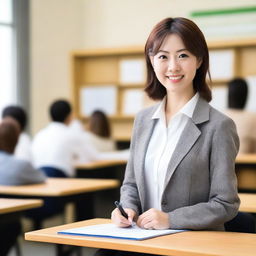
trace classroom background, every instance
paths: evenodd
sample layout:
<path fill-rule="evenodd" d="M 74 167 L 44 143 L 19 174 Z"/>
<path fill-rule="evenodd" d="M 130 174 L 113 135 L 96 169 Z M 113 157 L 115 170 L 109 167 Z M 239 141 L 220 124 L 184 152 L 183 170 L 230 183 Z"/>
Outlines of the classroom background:
<path fill-rule="evenodd" d="M 86 124 L 90 113 L 97 108 L 101 108 L 109 115 L 112 126 L 114 140 L 129 142 L 134 116 L 140 109 L 153 103 L 143 95 L 143 85 L 145 81 L 145 69 L 143 57 L 143 47 L 150 31 L 155 23 L 166 17 L 175 17 L 182 16 L 194 20 L 205 34 L 210 50 L 213 98 L 211 104 L 221 111 L 225 111 L 227 107 L 227 82 L 236 77 L 245 78 L 249 86 L 249 96 L 246 109 L 252 112 L 256 112 L 256 69 L 255 65 L 256 53 L 256 5 L 255 0 L 198 0 L 192 1 L 180 0 L 46 0 L 0 0 L 0 113 L 6 105 L 15 104 L 22 105 L 28 114 L 29 119 L 27 131 L 33 136 L 49 123 L 48 108 L 54 100 L 62 98 L 69 100 L 74 107 L 76 117 Z M 35 251 L 43 249 L 42 255 L 54 255 L 54 247 L 49 245 L 30 245 L 29 249 L 25 249 L 31 256 Z M 48 223 L 47 226 L 62 224 L 63 219 Z M 11 255 L 16 255 L 13 251 Z"/>
<path fill-rule="evenodd" d="M 249 82 L 250 90 L 250 98 L 247 105 L 248 110 L 256 111 L 256 107 L 254 99 L 256 79 L 256 70 L 254 66 L 254 61 L 256 54 L 255 45 L 256 29 L 256 8 L 254 0 L 219 1 L 199 0 L 191 2 L 183 0 L 143 0 L 139 1 L 97 0 L 48 0 L 42 1 L 38 0 L 24 1 L 0 0 L 0 16 L 1 46 L 0 75 L 1 79 L 0 94 L 0 109 L 10 103 L 18 103 L 25 107 L 30 118 L 29 129 L 32 136 L 48 123 L 47 109 L 52 101 L 58 98 L 65 98 L 76 104 L 80 96 L 74 95 L 74 74 L 79 71 L 72 66 L 72 53 L 93 49 L 100 50 L 108 48 L 115 49 L 129 48 L 133 50 L 139 48 L 139 57 L 143 58 L 143 46 L 151 28 L 157 21 L 169 16 L 183 16 L 194 20 L 204 32 L 209 43 L 217 41 L 224 45 L 229 41 L 242 42 L 246 41 L 244 46 L 247 50 L 240 55 L 232 52 L 234 48 L 232 44 L 224 49 L 224 56 L 223 60 L 215 51 L 211 60 L 226 71 L 226 76 L 215 70 L 217 65 L 212 65 L 212 73 L 215 73 L 217 83 L 213 87 L 213 105 L 222 111 L 226 106 L 226 91 L 225 82 L 237 75 L 244 75 Z M 239 70 L 233 70 L 234 62 L 240 62 L 237 58 L 243 58 L 242 64 L 250 68 L 246 72 Z M 140 99 L 140 95 L 134 91 L 127 94 L 127 103 L 133 96 Z M 98 77 L 101 77 L 101 65 L 98 70 L 94 70 Z M 128 134 L 131 128 L 132 120 L 123 124 L 129 125 Z M 106 85 L 109 81 L 102 80 L 98 84 Z M 11 5 L 15 14 L 11 15 Z M 142 82 L 139 88 L 143 88 Z"/>

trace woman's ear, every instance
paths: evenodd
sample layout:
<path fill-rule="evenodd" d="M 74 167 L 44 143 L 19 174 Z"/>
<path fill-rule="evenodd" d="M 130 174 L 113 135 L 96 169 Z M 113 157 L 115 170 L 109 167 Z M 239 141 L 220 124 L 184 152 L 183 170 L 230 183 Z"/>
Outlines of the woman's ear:
<path fill-rule="evenodd" d="M 197 69 L 199 69 L 202 63 L 202 58 L 197 58 Z"/>

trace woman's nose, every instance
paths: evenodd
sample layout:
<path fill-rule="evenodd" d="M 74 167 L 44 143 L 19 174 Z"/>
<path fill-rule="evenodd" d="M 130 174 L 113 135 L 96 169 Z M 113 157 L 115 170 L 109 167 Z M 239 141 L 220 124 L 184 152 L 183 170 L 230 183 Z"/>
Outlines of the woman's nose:
<path fill-rule="evenodd" d="M 175 72 L 180 70 L 180 66 L 178 60 L 174 58 L 173 58 L 169 60 L 168 66 L 168 70 L 172 72 Z"/>

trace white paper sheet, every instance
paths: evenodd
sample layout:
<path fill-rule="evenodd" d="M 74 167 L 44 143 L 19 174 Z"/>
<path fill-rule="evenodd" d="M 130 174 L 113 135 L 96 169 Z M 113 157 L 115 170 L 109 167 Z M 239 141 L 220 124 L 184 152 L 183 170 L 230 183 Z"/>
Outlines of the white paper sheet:
<path fill-rule="evenodd" d="M 113 224 L 98 224 L 100 225 L 95 225 L 82 227 L 78 228 L 64 230 L 57 232 L 60 234 L 76 235 L 87 236 L 103 237 L 114 238 L 125 239 L 138 240 L 142 240 L 169 234 L 172 234 L 185 231 L 186 230 L 174 230 L 170 229 L 166 230 L 150 230 L 142 229 L 136 226 L 132 227 L 124 228 L 120 228 Z"/>
<path fill-rule="evenodd" d="M 121 60 L 119 64 L 120 73 L 120 77 L 119 79 L 121 84 L 141 84 L 145 82 L 145 63 L 143 59 L 123 59 L 125 60 Z"/>
<path fill-rule="evenodd" d="M 124 92 L 123 103 L 122 109 L 122 113 L 126 115 L 133 115 L 139 112 L 144 106 L 144 97 L 145 97 L 144 93 L 142 89 L 129 89 Z"/>
<path fill-rule="evenodd" d="M 234 51 L 232 50 L 213 50 L 209 52 L 210 56 L 210 70 L 212 78 L 212 80 L 223 79 L 230 79 L 233 77 L 234 69 L 233 71 L 234 63 Z"/>
<path fill-rule="evenodd" d="M 226 85 L 222 85 L 224 86 L 213 87 L 212 92 L 212 102 L 211 100 L 210 105 L 222 112 L 226 110 L 227 108 L 227 107 L 228 89 Z"/>
<path fill-rule="evenodd" d="M 81 88 L 80 95 L 80 113 L 84 116 L 88 116 L 95 110 L 100 110 L 104 112 L 108 115 L 115 115 L 116 113 L 116 109 L 117 89 L 115 86 L 111 85 L 105 85 L 103 86 L 88 86 Z"/>

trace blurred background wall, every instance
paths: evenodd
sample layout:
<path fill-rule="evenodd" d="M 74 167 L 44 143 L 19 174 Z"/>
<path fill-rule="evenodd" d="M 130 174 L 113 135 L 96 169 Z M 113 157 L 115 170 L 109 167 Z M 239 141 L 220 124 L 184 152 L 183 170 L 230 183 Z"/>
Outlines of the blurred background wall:
<path fill-rule="evenodd" d="M 182 16 L 190 18 L 190 14 L 194 11 L 203 10 L 241 7 L 246 6 L 255 5 L 255 0 L 197 0 L 193 1 L 177 0 L 64 0 L 30 0 L 30 42 L 31 48 L 30 57 L 30 90 L 31 100 L 30 104 L 31 128 L 32 133 L 36 132 L 48 123 L 48 115 L 46 110 L 51 102 L 55 99 L 63 97 L 71 100 L 71 86 L 69 53 L 75 49 L 81 49 L 144 45 L 146 39 L 150 31 L 155 24 L 162 19 L 169 16 Z"/>

